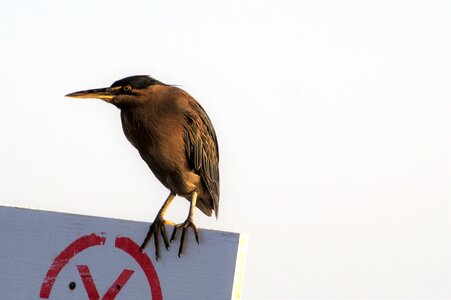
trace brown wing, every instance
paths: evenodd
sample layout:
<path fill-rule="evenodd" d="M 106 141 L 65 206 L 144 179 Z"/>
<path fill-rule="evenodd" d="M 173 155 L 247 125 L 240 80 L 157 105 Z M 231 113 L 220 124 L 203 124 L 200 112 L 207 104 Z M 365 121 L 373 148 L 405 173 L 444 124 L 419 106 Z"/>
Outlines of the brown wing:
<path fill-rule="evenodd" d="M 207 114 L 198 102 L 187 95 L 190 99 L 189 102 L 191 110 L 187 113 L 188 125 L 185 131 L 184 137 L 185 141 L 185 149 L 189 163 L 196 171 L 201 178 L 210 195 L 210 203 L 203 203 L 210 209 L 214 209 L 216 217 L 218 217 L 219 199 L 220 192 L 219 183 L 219 155 L 217 139 L 213 126 Z M 201 199 L 205 201 L 206 199 Z"/>

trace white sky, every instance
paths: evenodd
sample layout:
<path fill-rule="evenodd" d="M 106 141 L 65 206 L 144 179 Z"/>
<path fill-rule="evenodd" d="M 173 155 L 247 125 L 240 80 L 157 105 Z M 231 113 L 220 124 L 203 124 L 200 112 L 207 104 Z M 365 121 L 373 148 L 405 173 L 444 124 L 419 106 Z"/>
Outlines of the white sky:
<path fill-rule="evenodd" d="M 197 214 L 197 226 L 249 233 L 250 240 L 243 295 L 243 299 L 320 299 L 329 298 L 428 299 L 451 298 L 450 153 L 450 28 L 450 1 L 390 1 L 204 2 L 31 2 L 1 1 L 1 204 L 152 222 L 167 193 L 123 135 L 118 110 L 99 100 L 76 100 L 62 97 L 67 93 L 84 89 L 108 86 L 114 81 L 130 75 L 149 74 L 166 83 L 180 85 L 201 102 L 214 123 L 220 143 L 221 197 L 219 221 Z M 178 197 L 167 215 L 170 220 L 181 221 L 186 217 L 188 202 Z"/>

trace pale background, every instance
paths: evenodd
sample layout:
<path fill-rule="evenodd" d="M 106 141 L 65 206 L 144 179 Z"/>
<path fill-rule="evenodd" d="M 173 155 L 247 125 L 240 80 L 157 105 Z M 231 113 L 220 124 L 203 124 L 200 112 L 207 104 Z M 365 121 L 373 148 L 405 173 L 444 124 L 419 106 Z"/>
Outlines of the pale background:
<path fill-rule="evenodd" d="M 450 1 L 399 1 L 193 2 L 74 1 L 70 2 L 1 1 L 1 204 L 136 220 L 152 221 L 167 193 L 122 134 L 118 109 L 99 100 L 80 100 L 64 98 L 65 94 L 78 90 L 108 86 L 114 81 L 130 75 L 149 74 L 166 83 L 180 85 L 200 101 L 212 119 L 219 138 L 221 158 L 221 204 L 219 221 L 197 214 L 197 225 L 204 227 L 249 233 L 250 239 L 243 299 L 447 299 L 451 298 L 450 155 L 450 36 L 451 30 Z M 169 219 L 182 221 L 187 214 L 188 202 L 178 197 L 168 214 Z"/>

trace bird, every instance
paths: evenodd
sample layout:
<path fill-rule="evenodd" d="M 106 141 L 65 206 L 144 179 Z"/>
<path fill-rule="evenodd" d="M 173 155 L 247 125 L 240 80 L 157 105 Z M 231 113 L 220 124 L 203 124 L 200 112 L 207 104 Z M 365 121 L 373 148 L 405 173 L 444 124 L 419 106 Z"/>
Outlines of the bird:
<path fill-rule="evenodd" d="M 84 90 L 67 94 L 66 97 L 77 98 L 95 98 L 100 99 L 117 107 L 120 111 L 123 132 L 128 140 L 137 150 L 157 179 L 169 190 L 169 194 L 157 214 L 154 221 L 150 226 L 140 249 L 143 250 L 153 235 L 154 239 L 156 260 L 160 257 L 159 244 L 159 234 L 162 238 L 167 251 L 171 243 L 174 240 L 179 229 L 182 230 L 178 253 L 178 257 L 183 253 L 185 234 L 190 227 L 193 231 L 197 243 L 199 244 L 199 236 L 197 227 L 194 222 L 194 213 L 196 206 L 204 215 L 218 217 L 220 193 L 219 162 L 219 154 L 217 137 L 211 121 L 204 109 L 192 96 L 178 86 L 166 84 L 147 75 L 135 75 L 115 81 L 110 87 Z M 177 224 L 164 218 L 165 213 L 172 201 L 177 195 L 185 198 L 191 203 L 186 220 L 182 223 Z M 174 225 L 173 231 L 169 241 L 165 225 Z"/>

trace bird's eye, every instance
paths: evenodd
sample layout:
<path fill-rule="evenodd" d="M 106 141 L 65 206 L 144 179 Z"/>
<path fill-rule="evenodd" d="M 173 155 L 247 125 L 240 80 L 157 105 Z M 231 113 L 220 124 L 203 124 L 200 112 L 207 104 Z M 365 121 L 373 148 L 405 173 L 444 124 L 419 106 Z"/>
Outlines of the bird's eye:
<path fill-rule="evenodd" d="M 133 88 L 129 85 L 127 85 L 123 87 L 123 90 L 126 92 L 130 92 L 132 89 Z"/>

